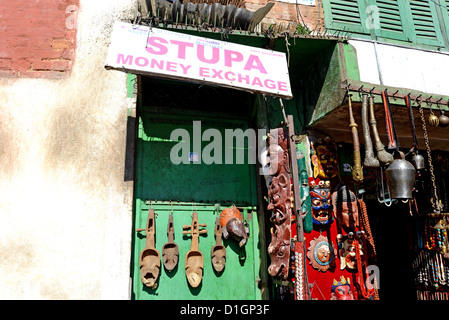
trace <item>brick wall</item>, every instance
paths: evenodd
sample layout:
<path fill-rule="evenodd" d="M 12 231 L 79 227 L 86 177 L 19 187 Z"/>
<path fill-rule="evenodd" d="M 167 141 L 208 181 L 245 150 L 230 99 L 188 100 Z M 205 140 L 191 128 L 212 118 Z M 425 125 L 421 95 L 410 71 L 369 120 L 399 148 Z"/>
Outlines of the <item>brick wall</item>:
<path fill-rule="evenodd" d="M 78 12 L 79 0 L 0 0 L 0 77 L 61 78 L 67 77 L 70 73 L 75 56 L 76 34 L 76 20 Z"/>
<path fill-rule="evenodd" d="M 263 24 L 274 24 L 286 28 L 290 24 L 290 28 L 298 23 L 302 25 L 305 24 L 310 30 L 314 30 L 314 29 L 324 25 L 323 21 L 323 13 L 321 4 L 321 0 L 316 0 L 316 6 L 298 5 L 291 3 L 269 0 L 246 0 L 245 4 L 247 9 L 254 11 L 261 7 L 265 6 L 269 2 L 274 2 L 275 4 L 273 7 L 263 20 Z"/>

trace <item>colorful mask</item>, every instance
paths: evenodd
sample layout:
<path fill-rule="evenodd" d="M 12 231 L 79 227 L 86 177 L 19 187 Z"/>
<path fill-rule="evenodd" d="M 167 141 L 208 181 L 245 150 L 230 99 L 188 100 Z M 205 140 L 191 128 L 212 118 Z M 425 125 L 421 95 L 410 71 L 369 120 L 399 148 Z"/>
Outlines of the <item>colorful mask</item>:
<path fill-rule="evenodd" d="M 332 194 L 333 214 L 337 221 L 338 226 L 348 228 L 354 228 L 359 226 L 359 216 L 358 211 L 357 200 L 355 194 L 344 185 L 341 185 L 336 192 L 335 190 Z"/>
<path fill-rule="evenodd" d="M 248 238 L 247 230 L 245 229 L 245 225 L 243 220 L 243 216 L 239 210 L 238 210 L 235 205 L 230 208 L 227 208 L 222 211 L 220 215 L 220 221 L 223 235 L 224 239 L 228 239 L 230 235 L 234 239 L 238 241 L 240 247 L 244 246 L 247 242 Z"/>
<path fill-rule="evenodd" d="M 342 270 L 346 268 L 349 270 L 353 270 L 357 268 L 357 264 L 356 251 L 354 243 L 353 233 L 351 231 L 347 236 L 340 235 L 342 234 L 337 235 L 337 244 L 339 249 L 340 263 L 340 269 Z M 362 258 L 363 254 L 363 248 L 361 243 L 359 243 L 360 255 Z M 363 263 L 363 258 L 362 261 Z"/>
<path fill-rule="evenodd" d="M 314 146 L 312 143 L 311 157 L 312 163 L 314 167 L 314 177 L 316 178 L 317 176 L 322 179 L 331 179 L 337 176 L 338 171 L 337 149 L 335 144 L 329 136 L 324 139 L 318 139 L 318 141 Z"/>
<path fill-rule="evenodd" d="M 338 281 L 334 279 L 333 282 L 331 289 L 331 300 L 354 300 L 353 294 L 352 292 L 349 278 L 345 279 L 346 278 L 342 275 L 340 281 Z"/>
<path fill-rule="evenodd" d="M 311 189 L 310 191 L 312 212 L 312 218 L 313 224 L 320 226 L 330 225 L 333 221 L 332 212 L 332 205 L 330 201 L 331 200 L 330 185 L 330 181 L 320 181 L 318 185 L 313 181 L 309 184 Z"/>
<path fill-rule="evenodd" d="M 334 249 L 326 237 L 321 235 L 318 237 L 311 241 L 308 250 L 307 256 L 313 268 L 323 272 L 327 271 L 331 266 L 334 266 L 334 260 L 335 254 Z"/>

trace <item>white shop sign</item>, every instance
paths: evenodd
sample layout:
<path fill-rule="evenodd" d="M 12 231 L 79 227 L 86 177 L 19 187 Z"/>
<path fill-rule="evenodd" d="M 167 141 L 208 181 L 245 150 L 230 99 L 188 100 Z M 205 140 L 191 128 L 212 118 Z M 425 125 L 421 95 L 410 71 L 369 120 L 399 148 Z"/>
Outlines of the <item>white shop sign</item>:
<path fill-rule="evenodd" d="M 105 68 L 110 69 L 116 69 L 136 74 L 153 75 L 166 78 L 186 80 L 201 83 L 217 85 L 270 95 L 288 99 L 292 98 L 287 62 L 285 53 L 184 34 L 145 26 L 138 26 L 126 23 L 117 22 L 114 26 Z"/>

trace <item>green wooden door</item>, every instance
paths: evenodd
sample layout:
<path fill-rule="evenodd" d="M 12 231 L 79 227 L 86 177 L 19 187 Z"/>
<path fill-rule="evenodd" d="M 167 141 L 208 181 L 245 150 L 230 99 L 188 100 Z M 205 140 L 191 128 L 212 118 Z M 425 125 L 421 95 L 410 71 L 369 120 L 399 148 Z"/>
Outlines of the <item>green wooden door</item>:
<path fill-rule="evenodd" d="M 266 250 L 259 247 L 259 224 L 256 207 L 257 203 L 256 170 L 255 165 L 249 164 L 246 157 L 243 164 L 225 163 L 226 146 L 223 142 L 223 164 L 209 164 L 192 159 L 188 164 L 174 164 L 170 159 L 171 149 L 181 141 L 170 136 L 174 129 L 182 129 L 189 133 L 191 140 L 191 150 L 194 150 L 193 141 L 194 130 L 192 121 L 201 121 L 201 132 L 214 128 L 224 135 L 227 129 L 247 129 L 248 125 L 247 121 L 226 115 L 210 115 L 206 112 L 200 113 L 189 113 L 186 109 L 184 113 L 163 112 L 159 109 L 145 108 L 139 117 L 139 125 L 136 155 L 135 214 L 135 228 L 145 228 L 149 207 L 152 206 L 155 211 L 156 238 L 155 245 L 162 257 L 162 247 L 167 241 L 167 226 L 169 214 L 173 212 L 175 236 L 175 242 L 179 247 L 179 263 L 171 273 L 164 269 L 162 260 L 157 289 L 149 289 L 140 282 L 139 255 L 145 244 L 145 237 L 136 232 L 133 236 L 133 298 L 138 300 L 155 299 L 169 300 L 174 299 L 261 299 L 258 287 L 260 250 Z M 211 249 L 215 244 L 214 229 L 215 221 L 222 209 L 236 205 L 244 215 L 249 227 L 250 238 L 242 251 L 235 240 L 229 239 L 223 241 L 226 248 L 226 265 L 223 272 L 217 274 L 211 264 Z M 204 258 L 203 278 L 199 287 L 191 288 L 188 284 L 185 272 L 185 255 L 190 249 L 191 237 L 182 235 L 183 225 L 191 225 L 193 211 L 198 213 L 199 223 L 206 223 L 208 232 L 199 238 L 199 246 Z M 236 144 L 232 147 L 234 156 L 239 149 L 248 150 L 247 140 L 242 147 Z M 210 141 L 201 141 L 201 150 L 207 147 Z"/>

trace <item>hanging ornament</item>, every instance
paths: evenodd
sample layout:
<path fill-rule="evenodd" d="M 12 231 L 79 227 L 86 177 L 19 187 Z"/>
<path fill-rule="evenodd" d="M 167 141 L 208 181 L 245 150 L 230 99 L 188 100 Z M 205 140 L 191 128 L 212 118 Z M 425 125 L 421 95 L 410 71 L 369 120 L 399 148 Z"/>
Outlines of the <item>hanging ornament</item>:
<path fill-rule="evenodd" d="M 340 269 L 343 270 L 347 267 L 347 270 L 355 270 L 357 267 L 357 261 L 356 250 L 360 251 L 360 257 L 364 255 L 363 246 L 362 248 L 362 243 L 358 242 L 354 237 L 356 235 L 352 232 L 350 232 L 346 235 L 338 234 L 337 237 L 337 243 L 339 251 L 340 263 Z M 356 249 L 356 246 L 360 248 Z"/>
<path fill-rule="evenodd" d="M 439 117 L 439 126 L 444 127 L 448 126 L 449 124 L 449 117 L 444 114 L 444 110 L 441 110 L 441 113 Z"/>
<path fill-rule="evenodd" d="M 434 169 L 432 163 L 432 159 L 430 147 L 429 142 L 428 135 L 425 123 L 423 110 L 421 105 L 422 104 L 418 103 L 419 110 L 423 127 L 424 139 L 426 145 L 427 155 L 428 155 L 429 169 L 431 176 L 432 185 L 433 189 L 433 194 L 430 200 L 434 213 L 439 214 L 443 209 L 443 205 L 441 201 L 438 196 L 436 184 L 435 180 Z M 431 112 L 433 115 L 432 111 Z"/>
<path fill-rule="evenodd" d="M 318 237 L 311 241 L 308 250 L 307 256 L 313 268 L 323 272 L 327 271 L 331 267 L 335 266 L 334 259 L 336 255 L 336 251 L 326 237 L 321 235 Z"/>
<path fill-rule="evenodd" d="M 432 108 L 430 108 L 430 114 L 428 118 L 428 122 L 430 126 L 438 126 L 439 122 L 439 118 L 433 113 Z"/>

